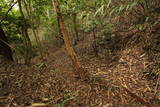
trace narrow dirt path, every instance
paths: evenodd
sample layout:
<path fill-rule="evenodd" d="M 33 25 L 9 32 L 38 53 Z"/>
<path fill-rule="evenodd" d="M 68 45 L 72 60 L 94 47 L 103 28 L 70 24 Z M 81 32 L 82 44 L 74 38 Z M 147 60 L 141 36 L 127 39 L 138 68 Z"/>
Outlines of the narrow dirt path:
<path fill-rule="evenodd" d="M 155 95 L 160 91 L 160 87 L 157 87 L 160 81 L 152 82 L 154 81 L 148 81 L 142 77 L 142 73 L 149 63 L 146 55 L 140 47 L 135 47 L 129 48 L 119 51 L 108 57 L 95 57 L 87 54 L 92 52 L 91 46 L 86 43 L 82 43 L 75 47 L 76 51 L 80 57 L 81 62 L 84 67 L 95 77 L 100 78 L 108 82 L 103 83 L 93 77 L 87 81 L 82 81 L 79 79 L 74 78 L 74 75 L 71 62 L 67 56 L 64 47 L 55 52 L 52 48 L 48 49 L 48 55 L 47 60 L 43 63 L 39 65 L 36 64 L 31 67 L 28 67 L 24 65 L 12 63 L 13 64 L 0 64 L 0 72 L 1 70 L 0 79 L 0 83 L 4 84 L 0 88 L 0 93 L 5 93 L 2 95 L 0 95 L 0 105 L 4 105 L 6 106 L 16 104 L 21 107 L 25 107 L 28 105 L 32 105 L 36 103 L 41 103 L 49 106 L 50 107 L 60 105 L 65 105 L 65 107 L 143 107 L 136 99 L 132 97 L 126 92 L 122 86 L 126 86 L 129 90 L 153 105 L 153 107 L 159 107 L 160 103 L 160 98 Z M 5 65 L 6 67 L 2 66 Z"/>
<path fill-rule="evenodd" d="M 103 97 L 99 99 L 99 103 L 103 103 L 106 101 L 101 101 L 105 99 L 106 99 L 106 100 L 110 106 L 113 105 L 119 105 L 124 106 L 124 104 L 128 104 L 128 106 L 133 106 L 140 107 L 141 105 L 142 104 L 136 102 L 136 100 L 129 95 L 124 90 L 122 86 L 124 86 L 128 88 L 131 92 L 135 93 L 140 97 L 153 104 L 158 107 L 160 104 L 159 100 L 154 99 L 155 93 L 150 92 L 155 90 L 153 86 L 153 83 L 152 85 L 145 79 L 142 76 L 143 71 L 145 70 L 149 63 L 147 58 L 149 57 L 143 52 L 143 50 L 139 47 L 134 47 L 132 48 L 126 49 L 118 52 L 112 57 L 108 58 L 111 60 L 109 62 L 104 59 L 100 60 L 99 58 L 93 57 L 92 58 L 89 56 L 84 58 L 82 57 L 81 61 L 83 65 L 90 73 L 96 77 L 102 78 L 107 81 L 108 81 L 108 84 L 101 84 L 96 82 L 96 80 L 95 79 L 95 83 L 89 83 L 88 86 L 92 89 L 94 90 L 95 86 L 100 88 L 101 89 L 97 90 L 99 92 L 98 96 L 102 96 L 99 93 L 104 92 L 102 87 L 100 86 L 108 86 L 108 90 L 105 90 L 107 94 L 107 99 L 105 98 Z M 66 54 L 64 49 L 61 49 L 51 55 L 53 55 L 55 59 L 53 65 L 63 71 L 66 75 L 66 79 L 69 78 L 73 78 L 73 74 L 72 65 L 69 59 Z M 89 48 L 81 44 L 79 44 L 76 48 L 79 52 L 83 52 L 83 50 L 87 50 L 85 49 Z M 72 79 L 68 79 L 71 84 L 74 82 L 77 83 L 76 80 Z M 88 96 L 92 96 L 90 91 Z M 78 82 L 78 84 L 82 84 L 80 83 Z M 89 99 L 88 102 L 90 102 Z M 155 85 L 157 84 L 156 82 Z M 95 98 L 94 101 L 96 100 Z"/>

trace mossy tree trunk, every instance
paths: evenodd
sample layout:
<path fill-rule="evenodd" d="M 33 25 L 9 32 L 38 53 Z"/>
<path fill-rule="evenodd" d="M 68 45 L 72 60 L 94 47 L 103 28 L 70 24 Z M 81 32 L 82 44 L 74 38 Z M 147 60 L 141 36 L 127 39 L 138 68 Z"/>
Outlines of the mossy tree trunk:
<path fill-rule="evenodd" d="M 31 41 L 28 34 L 28 29 L 26 20 L 22 10 L 22 0 L 18 0 L 18 3 L 21 16 L 23 21 L 22 28 L 21 27 L 22 31 L 22 36 L 23 36 L 25 40 L 26 50 L 25 60 L 25 64 L 29 65 L 31 63 L 32 53 L 32 46 Z"/>
<path fill-rule="evenodd" d="M 37 28 L 38 27 L 34 27 L 35 21 L 34 22 L 33 18 L 34 20 L 32 11 L 31 6 L 31 1 L 29 2 L 29 6 L 28 6 L 26 1 L 24 0 L 23 3 L 24 1 L 24 6 L 26 10 L 26 12 L 28 16 L 30 21 L 30 25 L 34 36 L 39 49 L 40 54 L 42 59 L 44 58 L 43 49 L 43 47 L 40 40 Z"/>

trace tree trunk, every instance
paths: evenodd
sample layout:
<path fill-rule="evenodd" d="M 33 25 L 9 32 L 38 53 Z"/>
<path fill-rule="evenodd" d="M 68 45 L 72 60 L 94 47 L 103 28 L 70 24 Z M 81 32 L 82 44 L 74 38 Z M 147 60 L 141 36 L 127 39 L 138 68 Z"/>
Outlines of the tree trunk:
<path fill-rule="evenodd" d="M 77 21 L 76 17 L 77 19 L 77 14 L 75 13 L 72 15 L 73 19 L 73 23 L 75 34 L 75 45 L 77 45 L 77 42 L 79 41 L 78 32 L 77 25 Z"/>
<path fill-rule="evenodd" d="M 63 45 L 64 43 L 63 35 L 60 27 L 60 19 L 57 18 L 58 28 L 59 28 L 58 31 L 59 29 L 59 34 L 57 38 L 57 39 L 59 42 L 59 46 Z"/>
<path fill-rule="evenodd" d="M 98 55 L 98 51 L 97 40 L 95 32 L 95 29 L 92 30 L 93 38 L 93 43 L 92 47 L 93 45 L 93 50 L 95 54 L 96 58 Z"/>
<path fill-rule="evenodd" d="M 60 10 L 60 8 L 58 0 L 53 0 L 53 4 L 55 8 L 55 10 L 57 14 L 57 19 L 60 29 L 62 35 L 65 43 L 66 48 L 68 55 L 71 59 L 73 64 L 73 68 L 78 72 L 80 71 L 81 67 L 81 65 L 73 48 L 71 42 L 70 36 L 68 31 L 64 23 Z"/>
<path fill-rule="evenodd" d="M 1 26 L 0 27 L 0 55 L 1 55 L 7 59 L 11 61 L 13 61 L 12 52 L 10 46 L 9 47 L 8 42 L 7 37 L 6 37 L 4 32 Z"/>
<path fill-rule="evenodd" d="M 32 46 L 31 41 L 28 34 L 28 30 L 26 20 L 22 10 L 22 5 L 21 0 L 18 0 L 19 8 L 21 16 L 23 20 L 22 31 L 22 36 L 23 36 L 25 40 L 26 50 L 25 63 L 26 65 L 27 63 L 27 65 L 31 63 L 32 53 Z"/>
<path fill-rule="evenodd" d="M 29 9 L 25 0 L 24 1 L 24 5 L 28 16 L 30 20 L 30 23 L 33 34 L 35 38 L 37 44 L 39 48 L 39 50 L 42 60 L 44 58 L 43 51 L 43 49 L 41 48 L 43 48 L 38 34 L 37 31 L 38 31 L 36 27 L 35 29 L 33 25 L 35 24 L 32 16 L 34 15 L 32 15 L 31 2 L 29 2 Z"/>

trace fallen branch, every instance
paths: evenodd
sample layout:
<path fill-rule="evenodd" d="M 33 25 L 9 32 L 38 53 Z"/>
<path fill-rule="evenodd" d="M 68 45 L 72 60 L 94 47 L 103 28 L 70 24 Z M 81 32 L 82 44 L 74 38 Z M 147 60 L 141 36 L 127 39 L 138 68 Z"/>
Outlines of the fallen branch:
<path fill-rule="evenodd" d="M 133 98 L 137 100 L 138 102 L 147 107 L 153 107 L 151 104 L 144 99 L 131 92 L 126 86 L 122 85 L 121 85 L 124 90 L 125 91 Z M 105 80 L 100 78 L 100 77 L 97 78 L 96 76 L 96 80 L 98 80 L 98 82 L 99 82 L 106 86 L 107 83 L 108 85 L 108 81 Z"/>
<path fill-rule="evenodd" d="M 123 86 L 121 87 L 132 97 L 142 104 L 147 107 L 152 107 L 152 106 L 149 102 L 145 101 L 146 100 L 142 98 L 131 92 L 127 87 Z"/>

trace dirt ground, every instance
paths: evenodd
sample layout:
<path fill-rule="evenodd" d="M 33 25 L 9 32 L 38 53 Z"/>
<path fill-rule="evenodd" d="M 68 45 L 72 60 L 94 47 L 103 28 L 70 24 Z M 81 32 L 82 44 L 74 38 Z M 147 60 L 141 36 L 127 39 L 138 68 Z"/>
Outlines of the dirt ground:
<path fill-rule="evenodd" d="M 35 59 L 31 67 L 27 67 L 26 65 L 9 62 L 2 60 L 0 63 L 0 107 L 146 107 L 160 107 L 160 76 L 155 79 L 149 79 L 144 73 L 147 68 L 150 64 L 148 55 L 144 51 L 141 47 L 137 46 L 130 47 L 113 53 L 104 52 L 103 56 L 95 57 L 92 50 L 90 45 L 84 45 L 84 43 L 75 47 L 77 53 L 83 66 L 90 74 L 90 78 L 86 80 L 76 78 L 75 72 L 72 68 L 72 64 L 67 56 L 64 47 L 56 51 L 52 48 L 48 48 L 47 59 L 43 62 L 39 62 L 38 59 Z"/>

